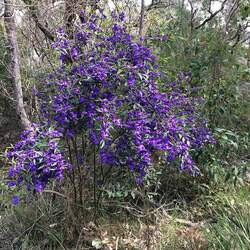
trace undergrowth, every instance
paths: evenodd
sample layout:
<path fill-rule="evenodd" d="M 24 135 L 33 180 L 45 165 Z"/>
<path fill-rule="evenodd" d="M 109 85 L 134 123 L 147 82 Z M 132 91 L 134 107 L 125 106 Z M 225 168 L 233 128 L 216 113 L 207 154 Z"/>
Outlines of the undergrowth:
<path fill-rule="evenodd" d="M 51 193 L 45 193 L 29 200 L 29 203 L 9 208 L 1 217 L 1 233 L 9 237 L 13 249 L 139 249 L 215 249 L 249 249 L 250 231 L 249 210 L 250 212 L 249 185 L 245 182 L 236 186 L 229 183 L 216 188 L 212 185 L 199 184 L 199 194 L 191 199 L 185 200 L 181 194 L 171 202 L 166 199 L 159 204 L 139 206 L 132 202 L 104 201 L 95 213 L 91 204 L 86 203 L 80 217 L 76 211 L 80 208 L 71 208 L 68 198 Z M 183 182 L 183 189 L 188 189 L 187 182 Z M 169 186 L 169 194 L 173 187 Z"/>

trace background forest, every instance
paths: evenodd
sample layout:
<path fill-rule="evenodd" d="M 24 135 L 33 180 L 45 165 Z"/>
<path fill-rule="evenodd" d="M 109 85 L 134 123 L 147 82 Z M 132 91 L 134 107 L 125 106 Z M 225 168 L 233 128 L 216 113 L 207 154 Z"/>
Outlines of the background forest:
<path fill-rule="evenodd" d="M 250 202 L 249 197 L 250 165 L 249 142 L 250 122 L 250 39 L 250 2 L 246 0 L 76 0 L 1 0 L 0 5 L 0 223 L 0 249 L 198 249 L 250 250 Z"/>

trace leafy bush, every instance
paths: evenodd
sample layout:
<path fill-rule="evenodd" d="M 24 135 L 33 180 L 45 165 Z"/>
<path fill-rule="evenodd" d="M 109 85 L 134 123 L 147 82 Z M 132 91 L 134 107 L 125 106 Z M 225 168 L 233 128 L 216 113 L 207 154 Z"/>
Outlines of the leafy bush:
<path fill-rule="evenodd" d="M 74 39 L 69 39 L 63 29 L 58 30 L 58 37 L 53 46 L 60 54 L 61 66 L 48 76 L 47 92 L 37 93 L 42 100 L 41 109 L 42 116 L 47 119 L 48 126 L 55 125 L 56 131 L 37 128 L 33 131 L 24 131 L 23 141 L 18 142 L 8 156 L 14 164 L 10 169 L 10 177 L 15 179 L 10 185 L 20 184 L 26 182 L 29 190 L 33 184 L 36 191 L 42 191 L 50 179 L 56 178 L 60 179 L 63 171 L 69 167 L 58 150 L 58 144 L 53 137 L 59 137 L 67 142 L 69 155 L 72 164 L 81 169 L 82 166 L 93 166 L 94 177 L 93 178 L 94 186 L 103 184 L 106 180 L 105 175 L 113 172 L 109 169 L 104 173 L 108 167 L 115 167 L 126 173 L 128 168 L 132 175 L 125 178 L 132 181 L 135 175 L 137 184 L 141 184 L 149 169 L 157 161 L 168 163 L 173 161 L 177 162 L 181 170 L 185 170 L 192 174 L 196 174 L 200 171 L 192 159 L 191 153 L 205 144 L 214 142 L 206 121 L 199 111 L 200 99 L 189 98 L 178 82 L 165 83 L 165 92 L 160 91 L 157 83 L 161 80 L 160 73 L 157 69 L 156 58 L 149 49 L 145 47 L 139 42 L 134 42 L 132 36 L 127 32 L 124 13 L 117 14 L 112 13 L 110 21 L 113 25 L 106 26 L 102 24 L 106 17 L 101 9 L 97 14 L 89 15 L 82 10 L 80 30 L 75 34 Z M 78 173 L 80 180 L 79 185 L 83 185 L 80 169 Z M 75 151 L 74 161 L 71 152 L 71 144 Z M 185 77 L 179 77 L 180 83 Z"/>

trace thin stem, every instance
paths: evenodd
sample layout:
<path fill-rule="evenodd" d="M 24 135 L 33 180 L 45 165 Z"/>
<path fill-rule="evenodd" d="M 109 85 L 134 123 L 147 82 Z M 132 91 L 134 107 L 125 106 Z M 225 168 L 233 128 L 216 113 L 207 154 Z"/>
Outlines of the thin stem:
<path fill-rule="evenodd" d="M 77 203 L 77 193 L 75 183 L 75 175 L 74 170 L 73 168 L 72 173 L 73 181 L 69 176 L 69 178 L 71 181 L 73 186 L 74 192 L 74 202 Z M 70 161 L 73 167 L 74 164 L 71 150 L 70 144 L 67 137 L 66 136 L 66 141 L 68 149 Z"/>
<path fill-rule="evenodd" d="M 80 165 L 78 157 L 77 141 L 76 141 L 77 139 L 75 138 L 76 139 L 72 139 L 73 144 L 74 148 L 74 151 L 76 159 L 78 174 L 79 175 L 78 178 L 79 176 L 78 181 L 78 188 L 79 196 L 80 204 L 83 205 L 82 194 L 82 179 Z"/>
<path fill-rule="evenodd" d="M 94 145 L 94 159 L 93 157 L 94 172 L 93 184 L 94 192 L 94 199 L 95 213 L 97 208 L 96 197 L 96 145 Z"/>

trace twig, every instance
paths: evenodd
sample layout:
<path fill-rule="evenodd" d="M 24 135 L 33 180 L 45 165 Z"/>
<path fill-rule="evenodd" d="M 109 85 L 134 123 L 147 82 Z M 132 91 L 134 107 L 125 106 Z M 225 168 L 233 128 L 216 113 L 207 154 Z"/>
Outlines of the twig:
<path fill-rule="evenodd" d="M 45 189 L 44 192 L 46 193 L 50 193 L 55 194 L 64 198 L 68 198 L 66 196 L 56 191 L 52 190 Z"/>
<path fill-rule="evenodd" d="M 210 21 L 219 13 L 223 10 L 225 5 L 227 1 L 228 0 L 224 0 L 222 3 L 221 7 L 219 8 L 221 9 L 219 9 L 213 13 L 211 11 L 211 0 L 210 2 L 210 6 L 208 11 L 210 14 L 211 15 L 202 22 L 202 23 L 195 27 L 195 29 L 198 29 L 205 25 L 206 23 Z"/>

